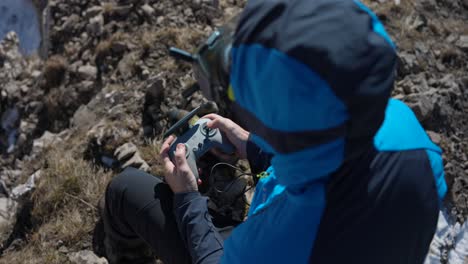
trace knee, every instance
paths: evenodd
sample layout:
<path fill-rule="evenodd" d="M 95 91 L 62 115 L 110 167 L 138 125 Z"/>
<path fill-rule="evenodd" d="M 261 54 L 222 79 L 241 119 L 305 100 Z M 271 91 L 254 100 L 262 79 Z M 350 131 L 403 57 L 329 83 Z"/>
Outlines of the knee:
<path fill-rule="evenodd" d="M 106 193 L 115 195 L 119 194 L 123 194 L 128 188 L 132 186 L 132 182 L 135 182 L 135 178 L 136 179 L 138 174 L 141 173 L 139 170 L 132 168 L 128 168 L 124 170 L 124 171 L 113 178 L 108 185 Z"/>
<path fill-rule="evenodd" d="M 127 168 L 121 173 L 113 178 L 109 184 L 106 191 L 106 201 L 116 207 L 121 207 L 131 203 L 132 207 L 136 204 L 143 204 L 150 200 L 154 199 L 155 193 L 155 187 L 163 182 L 159 178 L 140 170 L 133 168 Z"/>
<path fill-rule="evenodd" d="M 150 178 L 154 178 L 153 176 L 134 168 L 128 168 L 113 178 L 108 185 L 106 190 L 105 197 L 106 201 L 109 205 L 115 209 L 121 207 L 128 199 L 132 199 L 133 196 L 137 196 L 142 191 L 142 186 L 146 186 L 147 189 L 149 186 L 145 184 L 146 179 Z"/>

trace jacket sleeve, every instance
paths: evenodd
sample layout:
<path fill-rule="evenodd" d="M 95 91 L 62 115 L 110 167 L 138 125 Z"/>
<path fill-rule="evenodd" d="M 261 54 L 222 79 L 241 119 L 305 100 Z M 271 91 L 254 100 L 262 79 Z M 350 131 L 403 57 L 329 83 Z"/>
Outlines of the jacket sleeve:
<path fill-rule="evenodd" d="M 251 138 L 250 137 L 247 143 L 247 147 L 246 153 L 247 151 L 247 157 L 252 173 L 257 174 L 267 170 L 267 169 L 271 164 L 271 160 L 273 156 L 273 154 L 268 153 L 263 150 L 257 145 L 253 142 Z"/>
<path fill-rule="evenodd" d="M 174 211 L 178 227 L 183 240 L 190 253 L 193 263 L 208 264 L 215 263 L 219 263 L 223 252 L 223 240 L 211 221 L 207 206 L 207 198 L 202 196 L 199 192 L 191 192 L 187 193 L 175 194 L 174 201 Z M 267 153 L 258 147 L 254 142 L 249 139 L 247 146 L 247 156 L 253 173 L 259 173 L 266 170 L 270 165 L 272 154 Z"/>
<path fill-rule="evenodd" d="M 187 193 L 175 194 L 174 201 L 174 212 L 180 234 L 192 258 L 192 263 L 201 264 L 206 264 L 219 263 L 222 255 L 223 255 L 223 240 L 222 238 L 214 226 L 208 211 L 207 202 L 207 198 L 202 196 L 199 192 L 189 192 Z"/>

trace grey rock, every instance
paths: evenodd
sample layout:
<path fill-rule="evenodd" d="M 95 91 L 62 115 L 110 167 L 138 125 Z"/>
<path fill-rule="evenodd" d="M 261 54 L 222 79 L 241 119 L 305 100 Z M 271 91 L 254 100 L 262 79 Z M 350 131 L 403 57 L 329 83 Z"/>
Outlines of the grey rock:
<path fill-rule="evenodd" d="M 87 27 L 88 33 L 89 33 L 94 36 L 99 36 L 102 34 L 104 26 L 104 18 L 102 14 L 100 14 L 90 19 Z"/>
<path fill-rule="evenodd" d="M 85 18 L 88 19 L 89 19 L 98 15 L 103 11 L 103 8 L 100 6 L 93 6 L 89 8 L 85 11 Z"/>
<path fill-rule="evenodd" d="M 405 23 L 409 29 L 417 30 L 419 31 L 427 25 L 427 19 L 421 14 L 417 15 L 408 16 L 407 19 L 406 17 Z"/>
<path fill-rule="evenodd" d="M 437 70 L 441 72 L 443 72 L 447 69 L 446 68 L 442 63 L 438 62 L 437 61 L 436 66 Z"/>
<path fill-rule="evenodd" d="M 420 121 L 424 121 L 428 119 L 432 114 L 434 110 L 434 105 L 430 97 L 426 95 L 422 94 L 416 94 L 410 96 L 408 104 L 412 109 L 415 113 L 417 117 Z"/>
<path fill-rule="evenodd" d="M 465 36 L 460 36 L 460 37 L 456 43 L 457 47 L 458 47 L 463 50 L 467 52 L 468 52 L 468 35 L 463 35 Z"/>
<path fill-rule="evenodd" d="M 123 164 L 121 167 L 124 169 L 128 167 L 132 167 L 137 168 L 144 171 L 148 172 L 150 169 L 149 165 L 145 162 L 138 152 L 134 154 L 133 157 Z"/>
<path fill-rule="evenodd" d="M 77 72 L 80 67 L 83 66 L 83 61 L 79 60 L 71 64 L 69 68 L 70 68 L 71 71 L 76 72 Z"/>
<path fill-rule="evenodd" d="M 421 0 L 420 2 L 423 7 L 428 11 L 435 11 L 437 7 L 437 4 L 435 0 Z"/>
<path fill-rule="evenodd" d="M 162 24 L 165 20 L 165 17 L 163 16 L 158 16 L 156 20 L 157 25 L 158 24 Z"/>
<path fill-rule="evenodd" d="M 59 136 L 59 135 L 48 132 L 50 131 L 45 131 L 43 135 L 38 139 L 34 140 L 33 144 L 33 148 L 31 152 L 31 155 L 37 155 L 47 148 L 53 144 L 62 142 L 62 140 Z"/>
<path fill-rule="evenodd" d="M 84 250 L 78 252 L 72 253 L 69 255 L 69 259 L 71 263 L 76 264 L 108 264 L 108 262 L 105 258 L 101 258 L 94 254 L 92 251 L 88 250 Z"/>
<path fill-rule="evenodd" d="M 0 234 L 5 232 L 9 232 L 15 223 L 18 204 L 17 202 L 10 198 L 7 198 L 4 197 L 0 198 Z"/>
<path fill-rule="evenodd" d="M 122 59 L 118 64 L 117 68 L 122 77 L 126 79 L 131 77 L 132 75 L 133 77 L 135 67 L 135 63 L 138 59 L 138 54 L 134 52 L 130 52 L 130 53 L 124 55 Z"/>
<path fill-rule="evenodd" d="M 88 80 L 95 80 L 97 77 L 97 68 L 91 65 L 86 65 L 78 68 L 78 75 L 82 78 Z"/>
<path fill-rule="evenodd" d="M 459 39 L 458 35 L 452 33 L 452 34 L 449 35 L 446 39 L 447 42 L 450 43 L 454 43 Z"/>
<path fill-rule="evenodd" d="M 155 9 L 148 4 L 146 4 L 142 6 L 141 9 L 146 16 L 150 18 L 154 15 L 155 11 Z"/>
<path fill-rule="evenodd" d="M 14 182 L 15 181 L 22 175 L 22 171 L 20 170 L 2 170 L 0 173 L 0 179 L 6 183 Z M 8 183 L 7 185 L 9 185 Z"/>
<path fill-rule="evenodd" d="M 447 74 L 439 81 L 440 85 L 441 88 L 450 89 L 454 88 L 458 89 L 458 84 L 456 81 L 455 77 L 451 74 Z"/>
<path fill-rule="evenodd" d="M 117 148 L 117 149 L 114 154 L 120 162 L 121 161 L 126 160 L 133 156 L 137 151 L 138 153 L 138 148 L 132 143 L 127 143 Z"/>
<path fill-rule="evenodd" d="M 29 87 L 26 85 L 22 85 L 21 84 L 20 89 L 23 94 L 25 94 L 29 91 Z"/>
<path fill-rule="evenodd" d="M 6 84 L 4 88 L 10 98 L 14 96 L 19 96 L 19 91 L 20 93 L 19 87 L 16 83 L 12 82 L 10 82 Z"/>
<path fill-rule="evenodd" d="M 88 130 L 92 125 L 96 123 L 97 117 L 97 115 L 86 105 L 82 105 L 75 113 L 71 121 L 72 126 L 78 129 L 83 130 Z"/>
<path fill-rule="evenodd" d="M 133 7 L 133 5 L 129 4 L 131 5 L 127 5 L 119 6 L 115 7 L 113 10 L 114 13 L 120 16 L 127 16 L 131 11 Z"/>
<path fill-rule="evenodd" d="M 151 75 L 150 71 L 148 69 L 144 69 L 141 73 L 141 77 L 143 80 L 147 80 Z"/>
<path fill-rule="evenodd" d="M 137 147 L 132 143 L 127 143 L 117 148 L 117 149 L 114 154 L 122 165 L 122 169 L 129 167 L 133 167 L 138 168 L 142 170 L 147 171 L 149 170 L 149 166 L 142 158 L 139 152 Z"/>
<path fill-rule="evenodd" d="M 65 254 L 69 252 L 68 248 L 65 246 L 60 246 L 60 249 L 59 247 L 58 252 Z"/>
<path fill-rule="evenodd" d="M 81 19 L 78 15 L 74 14 L 72 14 L 72 15 L 68 17 L 62 25 L 59 30 L 61 31 L 68 32 L 72 32 L 75 27 L 80 23 Z"/>
<path fill-rule="evenodd" d="M 413 73 L 417 73 L 421 71 L 421 69 L 417 60 L 417 58 L 414 54 L 406 52 L 402 52 L 400 53 L 399 54 L 400 62 L 401 64 L 399 69 L 400 73 L 404 76 Z"/>
<path fill-rule="evenodd" d="M 420 74 L 418 75 L 409 75 L 405 77 L 402 81 L 398 82 L 397 86 L 402 89 L 405 94 L 412 94 L 424 92 L 429 91 L 429 86 L 427 82 L 426 78 L 424 74 Z"/>
<path fill-rule="evenodd" d="M 36 186 L 36 182 L 40 179 L 41 173 L 41 169 L 30 176 L 27 182 L 23 184 L 19 185 L 14 188 L 13 189 L 11 193 L 12 198 L 19 200 L 31 193 L 35 188 Z"/>
<path fill-rule="evenodd" d="M 92 81 L 84 81 L 77 87 L 77 91 L 80 93 L 85 93 L 89 92 L 93 89 L 94 85 L 94 82 Z"/>
<path fill-rule="evenodd" d="M 442 139 L 441 135 L 433 131 L 426 131 L 426 132 L 432 141 L 436 144 L 440 144 L 442 140 Z"/>
<path fill-rule="evenodd" d="M 421 41 L 415 43 L 415 48 L 420 52 L 426 54 L 429 52 L 429 48 L 427 44 L 423 42 L 419 42 Z"/>

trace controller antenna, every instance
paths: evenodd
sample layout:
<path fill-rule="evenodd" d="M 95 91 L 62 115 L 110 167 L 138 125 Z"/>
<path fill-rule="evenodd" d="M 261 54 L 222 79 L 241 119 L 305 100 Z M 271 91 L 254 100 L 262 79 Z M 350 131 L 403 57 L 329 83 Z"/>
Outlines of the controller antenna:
<path fill-rule="evenodd" d="M 173 47 L 170 47 L 169 50 L 169 55 L 178 60 L 182 60 L 190 63 L 194 63 L 196 60 L 196 59 L 195 55 L 191 54 L 191 53 L 184 50 Z"/>

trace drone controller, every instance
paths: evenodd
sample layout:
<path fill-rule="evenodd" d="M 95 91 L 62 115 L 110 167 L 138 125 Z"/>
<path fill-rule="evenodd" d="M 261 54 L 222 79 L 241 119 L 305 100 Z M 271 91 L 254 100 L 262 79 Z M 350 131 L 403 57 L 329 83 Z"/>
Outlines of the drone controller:
<path fill-rule="evenodd" d="M 186 157 L 189 166 L 196 178 L 199 179 L 199 175 L 196 162 L 212 148 L 216 148 L 227 154 L 233 154 L 235 150 L 234 146 L 229 142 L 223 132 L 218 129 L 211 129 L 207 127 L 207 123 L 211 121 L 210 119 L 202 118 L 197 121 L 190 130 L 189 130 L 184 134 L 176 139 L 172 144 L 169 151 L 170 158 L 174 161 L 174 155 L 178 144 L 184 144 L 186 149 Z"/>

